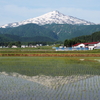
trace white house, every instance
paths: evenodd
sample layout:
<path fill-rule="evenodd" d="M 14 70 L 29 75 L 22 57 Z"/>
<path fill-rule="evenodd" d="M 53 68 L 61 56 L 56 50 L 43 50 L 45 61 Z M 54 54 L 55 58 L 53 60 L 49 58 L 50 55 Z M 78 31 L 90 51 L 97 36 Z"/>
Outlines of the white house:
<path fill-rule="evenodd" d="M 84 43 L 78 43 L 72 46 L 74 48 L 85 48 L 85 47 Z"/>
<path fill-rule="evenodd" d="M 12 48 L 17 48 L 17 46 L 15 45 L 13 45 Z"/>
<path fill-rule="evenodd" d="M 26 48 L 26 45 L 21 45 L 21 48 Z"/>
<path fill-rule="evenodd" d="M 1 45 L 0 48 L 3 48 Z"/>
<path fill-rule="evenodd" d="M 29 47 L 33 48 L 34 47 L 31 43 L 29 46 Z"/>

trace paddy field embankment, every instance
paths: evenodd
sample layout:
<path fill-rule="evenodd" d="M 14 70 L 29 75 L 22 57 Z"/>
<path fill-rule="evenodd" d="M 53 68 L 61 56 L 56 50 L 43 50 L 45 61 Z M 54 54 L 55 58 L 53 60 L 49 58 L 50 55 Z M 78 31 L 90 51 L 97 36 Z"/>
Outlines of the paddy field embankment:
<path fill-rule="evenodd" d="M 31 57 L 29 56 L 34 57 L 100 57 L 100 50 L 95 50 L 81 51 L 55 51 L 52 49 L 44 49 L 38 48 L 40 49 L 26 48 L 16 48 L 18 49 L 12 48 L 4 48 L 6 49 L 1 48 L 0 51 L 0 56 L 21 56 L 19 57 L 23 56 L 22 57 L 26 56 Z"/>

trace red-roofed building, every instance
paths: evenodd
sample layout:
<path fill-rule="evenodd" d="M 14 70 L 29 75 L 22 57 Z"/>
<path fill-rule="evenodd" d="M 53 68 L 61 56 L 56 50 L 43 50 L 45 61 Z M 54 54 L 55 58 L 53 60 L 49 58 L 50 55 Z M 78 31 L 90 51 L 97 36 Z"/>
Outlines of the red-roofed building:
<path fill-rule="evenodd" d="M 88 43 L 78 43 L 72 46 L 74 48 L 89 48 L 89 50 L 92 50 L 99 45 L 100 47 L 100 42 L 92 42 Z"/>
<path fill-rule="evenodd" d="M 78 47 L 82 47 L 80 48 L 84 47 L 83 48 L 85 47 L 84 43 L 78 43 L 71 46 L 75 48 Z"/>

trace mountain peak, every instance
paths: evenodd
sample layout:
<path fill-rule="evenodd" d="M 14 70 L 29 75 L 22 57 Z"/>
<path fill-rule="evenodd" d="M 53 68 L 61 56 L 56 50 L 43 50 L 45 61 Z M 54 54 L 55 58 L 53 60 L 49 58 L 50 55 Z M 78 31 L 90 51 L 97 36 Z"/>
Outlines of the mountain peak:
<path fill-rule="evenodd" d="M 76 25 L 74 24 L 83 25 L 94 25 L 94 23 L 83 20 L 75 17 L 69 16 L 67 16 L 63 14 L 56 10 L 51 12 L 50 12 L 38 17 L 25 20 L 21 22 L 17 22 L 8 24 L 1 26 L 2 28 L 11 27 L 17 27 L 18 26 L 27 24 L 32 23 L 40 25 L 51 24 L 55 23 L 56 24 L 69 24 Z"/>
<path fill-rule="evenodd" d="M 58 14 L 62 14 L 57 10 L 53 11 L 48 13 Z"/>

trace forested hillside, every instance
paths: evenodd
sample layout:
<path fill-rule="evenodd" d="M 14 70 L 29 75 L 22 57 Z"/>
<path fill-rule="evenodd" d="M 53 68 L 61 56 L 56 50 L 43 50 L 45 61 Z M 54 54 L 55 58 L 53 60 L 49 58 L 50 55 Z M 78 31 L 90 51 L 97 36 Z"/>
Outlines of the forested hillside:
<path fill-rule="evenodd" d="M 72 39 L 80 40 L 78 39 L 83 40 L 90 42 L 100 41 L 100 31 L 98 32 L 94 32 L 94 33 L 90 35 L 86 35 L 74 38 Z"/>
<path fill-rule="evenodd" d="M 64 41 L 66 39 L 71 39 L 75 37 L 86 35 L 89 35 L 93 33 L 94 32 L 100 31 L 100 25 L 78 25 L 64 24 L 50 24 L 52 25 L 48 24 L 50 25 L 44 25 L 44 27 L 48 29 L 53 31 L 54 32 L 58 35 L 59 40 Z"/>
<path fill-rule="evenodd" d="M 0 41 L 22 41 L 26 42 L 35 41 L 42 41 L 40 42 L 44 41 L 48 42 L 59 41 L 65 41 L 66 39 L 70 39 L 81 36 L 86 35 L 90 35 L 95 32 L 100 31 L 100 25 L 79 25 L 63 24 L 54 24 L 44 25 L 40 26 L 35 24 L 25 24 L 27 25 L 18 26 L 20 27 L 6 28 L 0 28 Z"/>
<path fill-rule="evenodd" d="M 23 25 L 18 27 L 10 28 L 0 28 L 0 39 L 1 37 L 0 41 L 6 41 L 4 40 L 9 41 L 17 41 L 15 40 L 20 41 L 27 41 L 25 42 L 30 41 L 56 41 L 57 40 L 57 36 L 56 33 L 55 33 L 52 31 L 41 26 L 34 24 L 26 24 L 28 25 Z"/>
<path fill-rule="evenodd" d="M 41 36 L 29 37 L 21 37 L 16 35 L 4 34 L 0 34 L 0 42 L 10 42 L 17 41 L 26 42 L 30 42 L 34 41 L 35 42 L 55 42 L 55 40 L 48 37 Z"/>

